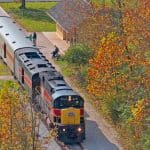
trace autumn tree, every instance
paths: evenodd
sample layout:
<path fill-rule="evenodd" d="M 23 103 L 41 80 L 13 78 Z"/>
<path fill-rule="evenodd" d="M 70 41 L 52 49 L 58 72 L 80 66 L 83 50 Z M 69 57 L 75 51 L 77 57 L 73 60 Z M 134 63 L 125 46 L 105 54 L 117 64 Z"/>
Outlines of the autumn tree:
<path fill-rule="evenodd" d="M 121 101 L 125 100 L 125 94 L 123 97 L 122 94 L 123 90 L 127 88 L 127 85 L 125 85 L 127 78 L 125 70 L 126 68 L 126 58 L 127 58 L 125 54 L 125 45 L 123 41 L 120 36 L 119 37 L 116 33 L 112 32 L 102 39 L 100 44 L 100 48 L 98 52 L 93 59 L 90 60 L 90 66 L 88 74 L 89 78 L 89 83 L 88 88 L 89 92 L 93 94 L 98 97 L 100 97 L 97 99 L 104 99 L 100 102 L 102 106 L 104 101 L 105 105 L 105 108 L 108 104 L 110 106 L 106 109 L 111 109 L 111 114 L 115 122 L 119 117 L 119 111 L 111 106 L 115 103 L 114 102 L 118 103 L 119 106 L 121 102 Z"/>
<path fill-rule="evenodd" d="M 135 148 L 139 149 L 143 149 L 144 145 L 148 145 L 148 141 L 141 143 L 141 139 L 146 139 L 143 137 L 147 137 L 146 133 L 150 131 L 147 127 L 148 113 L 148 106 L 150 102 L 150 96 L 148 91 L 150 91 L 150 81 L 149 77 L 150 75 L 149 66 L 150 62 L 149 47 L 149 31 L 148 33 L 150 11 L 149 10 L 149 1 L 145 0 L 130 4 L 130 7 L 128 1 L 118 0 L 117 3 L 117 8 L 120 12 L 121 15 L 118 18 L 118 27 L 115 35 L 109 34 L 100 40 L 100 47 L 96 54 L 90 62 L 91 66 L 89 70 L 89 83 L 88 88 L 89 92 L 97 96 L 101 104 L 102 108 L 107 109 L 109 113 L 111 113 L 113 120 L 121 122 L 131 127 L 132 132 L 136 139 Z M 130 124 L 130 120 L 135 120 Z"/>
<path fill-rule="evenodd" d="M 40 141 L 37 141 L 36 135 L 37 133 L 36 131 L 39 125 L 39 114 L 38 114 L 34 112 L 32 107 L 30 107 L 27 94 L 22 91 L 19 88 L 16 83 L 10 83 L 9 81 L 9 83 L 5 85 L 1 90 L 0 88 L 0 148 L 3 149 L 36 149 L 40 148 Z"/>
<path fill-rule="evenodd" d="M 150 139 L 147 134 L 146 133 L 150 132 L 150 130 L 147 126 L 150 122 L 148 124 L 149 113 L 148 108 L 149 110 L 150 99 L 150 95 L 148 91 L 150 91 L 150 80 L 149 78 L 150 74 L 149 63 L 150 65 L 149 41 L 150 37 L 149 28 L 150 13 L 149 9 L 150 3 L 148 0 L 143 0 L 138 2 L 138 7 L 135 9 L 131 9 L 127 11 L 124 15 L 123 23 L 124 25 L 124 31 L 127 37 L 128 53 L 129 53 L 130 61 L 130 65 L 132 69 L 132 72 L 136 73 L 137 80 L 136 81 L 136 96 L 138 100 L 143 99 L 144 103 L 144 107 L 143 111 L 141 111 L 141 115 L 143 116 L 143 120 L 142 121 L 139 119 L 135 121 L 132 125 L 134 129 L 137 144 L 138 143 L 141 141 L 141 143 L 136 145 L 138 149 L 140 147 L 141 149 L 145 148 L 147 150 L 150 145 L 150 140 L 148 142 L 148 139 Z M 140 141 L 142 140 L 140 139 L 145 139 L 146 136 L 147 140 Z M 142 110 L 142 106 L 138 108 L 140 109 L 138 110 Z M 134 102 L 137 103 L 138 105 L 138 102 Z M 139 129 L 142 128 L 142 130 Z M 138 130 L 137 128 L 138 125 Z"/>
<path fill-rule="evenodd" d="M 117 18 L 120 14 L 120 12 L 119 11 L 109 7 L 105 7 L 94 5 L 96 4 L 91 4 L 91 11 L 84 21 L 79 25 L 78 41 L 80 43 L 88 44 L 94 51 L 97 51 L 99 48 L 100 44 L 100 40 L 105 36 L 111 32 L 116 32 L 116 30 L 118 26 Z"/>
<path fill-rule="evenodd" d="M 138 0 L 133 0 L 132 2 L 127 0 L 111 0 L 110 5 L 107 5 L 109 4 L 105 0 L 98 4 L 91 0 L 88 1 L 90 8 L 89 12 L 85 14 L 85 17 L 83 21 L 79 26 L 78 31 L 78 40 L 76 40 L 80 43 L 84 43 L 89 45 L 94 50 L 98 50 L 100 43 L 99 43 L 102 38 L 111 32 L 116 32 L 122 36 L 122 35 L 126 35 L 124 33 L 124 29 L 123 21 L 124 13 L 127 9 L 131 8 L 135 8 L 137 6 Z"/>
<path fill-rule="evenodd" d="M 145 102 L 142 98 L 140 101 L 139 99 L 136 103 L 131 106 L 132 117 L 129 122 L 133 125 L 135 130 L 134 131 L 134 136 L 136 139 L 139 138 L 140 134 L 141 134 L 143 125 L 144 117 L 144 108 L 145 110 L 144 104 Z"/>

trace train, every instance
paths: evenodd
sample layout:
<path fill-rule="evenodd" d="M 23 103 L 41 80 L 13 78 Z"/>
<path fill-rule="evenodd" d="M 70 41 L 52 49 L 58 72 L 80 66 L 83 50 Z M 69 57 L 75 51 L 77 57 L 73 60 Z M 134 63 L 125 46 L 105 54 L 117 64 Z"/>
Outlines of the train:
<path fill-rule="evenodd" d="M 46 58 L 40 51 L 39 48 L 32 44 L 34 43 L 28 39 L 23 31 L 9 15 L 0 7 L 0 56 L 7 65 L 11 71 L 14 77 L 20 84 L 24 89 L 28 91 L 31 103 L 36 106 L 37 110 L 44 114 L 47 120 L 49 128 L 57 127 L 57 136 L 58 140 L 62 141 L 62 142 L 70 144 L 75 143 L 81 143 L 85 138 L 85 131 L 84 108 L 84 99 L 68 85 L 64 78 Z"/>

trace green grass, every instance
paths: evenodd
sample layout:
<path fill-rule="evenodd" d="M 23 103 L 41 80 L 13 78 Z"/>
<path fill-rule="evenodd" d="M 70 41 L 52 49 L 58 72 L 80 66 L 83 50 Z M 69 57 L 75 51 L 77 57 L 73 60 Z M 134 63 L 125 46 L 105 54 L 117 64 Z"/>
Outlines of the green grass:
<path fill-rule="evenodd" d="M 61 67 L 61 71 L 64 76 L 67 77 L 71 77 L 73 74 L 73 66 L 69 65 L 68 64 L 66 61 L 58 61 L 54 62 L 57 64 Z"/>
<path fill-rule="evenodd" d="M 5 80 L 0 80 L 0 89 L 1 89 L 6 85 L 10 85 L 12 83 L 17 83 L 14 81 L 8 81 L 10 80 L 6 81 L 7 80 L 3 81 Z"/>
<path fill-rule="evenodd" d="M 26 8 L 28 9 L 22 10 L 19 8 L 21 4 L 22 3 L 0 3 L 0 6 L 8 12 L 12 16 L 13 16 L 16 21 L 29 31 L 32 32 L 50 31 L 54 31 L 56 30 L 56 26 L 55 23 L 46 13 L 50 8 L 56 4 L 56 2 L 26 2 Z"/>
<path fill-rule="evenodd" d="M 8 68 L 2 61 L 1 59 L 0 61 L 0 76 L 9 75 L 11 74 L 9 69 Z"/>
<path fill-rule="evenodd" d="M 114 5 L 116 1 L 117 0 L 93 0 L 93 2 L 95 2 L 97 4 L 101 4 L 110 5 Z"/>

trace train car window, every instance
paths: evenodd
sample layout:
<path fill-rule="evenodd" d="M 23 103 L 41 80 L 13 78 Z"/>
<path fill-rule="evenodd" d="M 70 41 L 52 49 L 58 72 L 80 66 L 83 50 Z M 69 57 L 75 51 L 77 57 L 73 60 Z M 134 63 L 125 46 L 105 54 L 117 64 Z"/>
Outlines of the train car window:
<path fill-rule="evenodd" d="M 45 77 L 43 75 L 42 80 L 44 83 L 45 81 Z"/>
<path fill-rule="evenodd" d="M 50 91 L 52 93 L 54 93 L 55 92 L 53 88 L 51 88 Z"/>
<path fill-rule="evenodd" d="M 80 117 L 80 123 L 84 123 L 85 122 L 84 117 Z"/>
<path fill-rule="evenodd" d="M 39 59 L 41 57 L 35 52 L 27 52 L 29 53 L 25 53 L 26 57 L 30 59 Z"/>
<path fill-rule="evenodd" d="M 59 123 L 61 123 L 61 121 L 60 117 L 54 117 L 53 121 Z"/>
<path fill-rule="evenodd" d="M 4 42 L 4 58 L 7 58 L 6 53 L 6 44 Z"/>

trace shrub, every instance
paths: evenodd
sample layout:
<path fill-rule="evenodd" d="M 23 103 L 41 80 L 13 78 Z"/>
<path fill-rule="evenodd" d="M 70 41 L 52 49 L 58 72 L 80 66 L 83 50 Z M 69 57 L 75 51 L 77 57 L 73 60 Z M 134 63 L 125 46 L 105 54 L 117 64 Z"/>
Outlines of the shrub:
<path fill-rule="evenodd" d="M 141 143 L 143 150 L 149 150 L 150 146 L 150 133 L 149 135 L 150 131 L 149 133 L 150 129 L 149 131 L 146 131 L 148 132 L 143 134 L 141 139 Z"/>
<path fill-rule="evenodd" d="M 81 65 L 87 64 L 89 60 L 93 54 L 93 52 L 88 46 L 81 44 L 77 44 L 79 45 L 74 45 L 70 47 L 68 51 L 66 53 L 64 57 L 64 59 L 70 63 Z"/>
<path fill-rule="evenodd" d="M 128 121 L 128 119 L 132 117 L 132 112 L 131 114 L 130 106 L 126 103 L 122 101 L 115 98 L 112 98 L 109 102 L 108 100 L 107 107 L 110 112 L 111 116 L 111 117 L 114 123 L 120 122 L 124 122 L 124 123 Z"/>
<path fill-rule="evenodd" d="M 81 86 L 83 87 L 86 87 L 87 86 L 87 82 L 88 78 L 87 75 L 88 69 L 88 65 L 83 65 L 85 66 L 81 67 L 79 72 L 78 77 L 80 81 L 81 84 L 82 82 Z"/>

